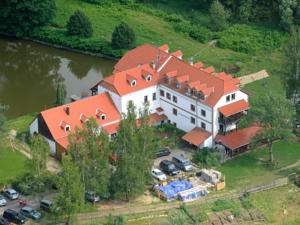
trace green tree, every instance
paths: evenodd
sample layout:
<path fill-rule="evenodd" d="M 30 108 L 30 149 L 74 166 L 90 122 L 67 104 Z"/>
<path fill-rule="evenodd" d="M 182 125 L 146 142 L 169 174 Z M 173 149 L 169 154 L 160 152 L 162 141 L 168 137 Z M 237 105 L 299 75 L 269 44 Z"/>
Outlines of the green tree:
<path fill-rule="evenodd" d="M 282 76 L 287 95 L 287 98 L 292 100 L 294 106 L 296 111 L 296 120 L 300 121 L 300 66 L 300 27 L 293 27 L 291 30 L 291 34 L 289 42 L 284 52 L 285 52 L 286 58 L 286 64 L 285 69 Z M 294 131 L 296 128 L 296 121 L 294 121 Z"/>
<path fill-rule="evenodd" d="M 43 137 L 39 135 L 33 135 L 31 141 L 32 145 L 30 153 L 31 153 L 32 160 L 31 161 L 32 168 L 34 173 L 37 178 L 38 182 L 38 187 L 40 192 L 40 185 L 42 174 L 46 169 L 46 167 L 48 160 L 50 151 L 49 144 L 45 141 Z"/>
<path fill-rule="evenodd" d="M 123 22 L 122 22 L 117 26 L 116 26 L 114 31 L 112 35 L 112 46 L 118 49 L 128 48 L 132 48 L 135 47 L 136 43 L 136 37 L 134 31 L 127 23 Z"/>
<path fill-rule="evenodd" d="M 243 2 L 242 0 L 238 9 L 238 17 L 239 21 L 243 21 L 241 22 L 248 24 L 250 17 L 251 19 L 252 11 L 252 4 L 253 4 L 252 0 L 244 0 Z"/>
<path fill-rule="evenodd" d="M 290 30 L 290 29 L 294 23 L 294 9 L 298 8 L 297 7 L 297 0 L 280 0 L 279 3 L 279 10 L 280 22 L 280 26 L 285 30 Z"/>
<path fill-rule="evenodd" d="M 69 35 L 76 35 L 80 37 L 84 37 L 87 38 L 92 36 L 93 32 L 92 24 L 91 23 L 89 19 L 82 11 L 78 10 L 76 10 L 74 14 L 70 16 L 69 20 L 67 23 L 67 31 Z"/>
<path fill-rule="evenodd" d="M 228 27 L 228 23 L 229 13 L 224 7 L 218 0 L 214 0 L 211 5 L 209 10 L 210 16 L 210 26 L 212 30 L 217 31 L 221 31 L 227 28 Z"/>
<path fill-rule="evenodd" d="M 75 127 L 75 132 L 69 135 L 69 144 L 68 148 L 72 159 L 74 163 L 79 169 L 81 172 L 81 180 L 83 184 L 83 191 L 93 191 L 101 197 L 109 197 L 109 189 L 111 174 L 111 170 L 109 164 L 109 155 L 111 154 L 110 145 L 108 137 L 105 133 L 100 131 L 99 126 L 95 118 L 92 117 L 84 123 L 82 129 Z"/>
<path fill-rule="evenodd" d="M 255 147 L 259 143 L 265 143 L 269 150 L 269 159 L 272 164 L 274 159 L 272 148 L 274 141 L 278 139 L 287 140 L 292 140 L 294 136 L 292 132 L 292 125 L 291 121 L 294 119 L 295 111 L 292 103 L 283 96 L 272 93 L 267 93 L 254 98 L 250 98 L 250 103 L 251 107 L 248 115 L 248 119 L 259 124 L 262 128 L 257 134 L 252 137 L 252 146 Z"/>
<path fill-rule="evenodd" d="M 57 197 L 56 207 L 60 207 L 59 213 L 67 216 L 66 224 L 71 224 L 71 218 L 73 214 L 80 212 L 81 209 L 84 203 L 83 185 L 81 180 L 80 171 L 69 156 L 65 156 L 62 161 L 62 172 L 60 176 L 59 175 L 58 187 L 60 191 Z"/>
<path fill-rule="evenodd" d="M 106 225 L 127 225 L 127 221 L 123 215 L 113 217 L 111 214 L 107 217 L 107 221 L 103 224 Z"/>
<path fill-rule="evenodd" d="M 42 0 L 44 1 L 38 0 L 0 0 L 0 30 L 16 35 L 16 36 L 27 35 L 35 29 L 46 24 L 55 16 L 56 8 L 55 0 Z"/>
<path fill-rule="evenodd" d="M 143 193 L 145 189 L 145 184 L 150 180 L 150 170 L 153 164 L 153 160 L 155 141 L 152 128 L 148 125 L 149 117 L 147 105 L 141 112 L 141 116 L 138 123 L 136 121 L 137 115 L 135 105 L 130 101 L 127 108 L 127 115 L 123 114 L 115 141 L 117 160 L 116 170 L 113 175 L 112 184 L 113 191 L 116 198 L 124 198 L 129 201 L 130 198 Z"/>
<path fill-rule="evenodd" d="M 219 151 L 217 150 L 215 151 L 209 148 L 205 147 L 204 148 L 200 150 L 196 150 L 193 155 L 193 162 L 194 162 L 200 165 L 200 167 L 210 168 L 211 167 L 219 166 L 220 164 L 221 155 Z"/>
<path fill-rule="evenodd" d="M 65 104 L 64 89 L 62 83 L 59 83 L 57 87 L 56 94 L 56 106 L 60 106 Z"/>

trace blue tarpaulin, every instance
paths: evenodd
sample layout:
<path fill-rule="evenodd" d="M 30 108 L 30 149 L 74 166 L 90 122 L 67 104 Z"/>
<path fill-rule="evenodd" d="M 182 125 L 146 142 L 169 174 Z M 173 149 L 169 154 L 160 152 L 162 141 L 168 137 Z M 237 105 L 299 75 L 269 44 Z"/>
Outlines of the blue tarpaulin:
<path fill-rule="evenodd" d="M 193 186 L 190 182 L 186 181 L 182 181 L 177 180 L 170 182 L 168 185 L 164 186 L 158 186 L 157 188 L 162 192 L 168 196 L 168 200 L 172 199 L 177 196 L 177 193 L 193 188 Z"/>

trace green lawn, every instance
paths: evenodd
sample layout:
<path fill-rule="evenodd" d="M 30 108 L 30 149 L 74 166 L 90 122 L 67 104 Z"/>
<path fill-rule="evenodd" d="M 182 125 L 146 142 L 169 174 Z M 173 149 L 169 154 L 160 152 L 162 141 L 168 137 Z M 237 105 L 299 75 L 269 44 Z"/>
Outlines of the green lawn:
<path fill-rule="evenodd" d="M 9 147 L 4 147 L 6 148 L 1 148 L 2 153 L 1 151 L 0 166 L 0 185 L 2 184 L 6 184 L 11 181 L 27 172 L 29 172 L 29 168 L 27 166 L 28 161 L 29 161 L 24 155 L 19 152 L 15 150 L 13 150 Z"/>
<path fill-rule="evenodd" d="M 277 160 L 279 164 L 276 168 L 270 168 L 265 164 L 268 160 L 269 155 L 268 149 L 265 147 L 254 150 L 248 153 L 228 161 L 217 169 L 225 174 L 226 180 L 226 185 L 228 189 L 236 189 L 234 188 L 242 189 L 246 187 L 254 186 L 260 184 L 271 181 L 282 176 L 274 171 L 281 168 L 294 163 L 300 159 L 300 143 L 294 142 L 290 143 L 283 141 L 274 143 L 273 150 L 275 159 Z"/>

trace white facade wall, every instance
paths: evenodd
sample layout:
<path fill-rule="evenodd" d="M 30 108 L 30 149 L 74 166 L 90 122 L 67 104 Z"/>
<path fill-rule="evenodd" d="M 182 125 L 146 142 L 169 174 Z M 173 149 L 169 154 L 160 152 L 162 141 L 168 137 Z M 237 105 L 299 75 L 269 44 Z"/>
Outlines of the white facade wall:
<path fill-rule="evenodd" d="M 52 140 L 51 140 L 46 137 L 42 135 L 41 135 L 49 145 L 50 147 L 50 154 L 56 154 L 56 142 Z"/>
<path fill-rule="evenodd" d="M 129 101 L 133 101 L 135 105 L 137 110 L 143 108 L 144 104 L 144 97 L 147 96 L 149 104 L 149 111 L 150 109 L 151 113 L 154 113 L 156 108 L 160 107 L 159 100 L 159 96 L 157 90 L 157 85 L 153 85 L 155 86 L 148 87 L 138 91 L 127 94 L 128 95 L 121 96 L 121 112 L 126 113 L 127 113 L 127 106 L 129 102 Z M 153 100 L 153 93 L 156 93 L 156 100 Z"/>
<path fill-rule="evenodd" d="M 174 90 L 160 84 L 158 92 L 160 95 L 160 90 L 162 90 L 166 93 L 164 97 L 160 96 L 160 106 L 164 109 L 164 113 L 172 123 L 176 122 L 176 126 L 180 129 L 185 130 L 183 131 L 188 132 L 197 126 L 201 128 L 201 123 L 205 123 L 206 127 L 206 131 L 212 132 L 212 112 L 211 108 L 194 99 L 184 95 Z M 173 108 L 177 108 L 177 116 L 173 114 Z M 191 117 L 195 117 L 195 124 L 191 124 Z M 195 111 L 191 111 L 191 104 L 195 105 Z M 173 100 L 173 96 L 177 96 L 177 104 Z M 201 110 L 205 110 L 205 116 L 201 116 Z M 170 93 L 171 98 L 170 101 L 167 97 L 167 93 Z"/>
<path fill-rule="evenodd" d="M 248 95 L 243 92 L 239 90 L 237 90 L 237 91 L 226 94 L 223 96 L 221 98 L 215 106 L 214 109 L 214 136 L 213 134 L 214 138 L 217 134 L 219 130 L 219 123 L 218 121 L 220 114 L 218 110 L 218 108 L 219 108 L 226 105 L 230 104 L 243 99 L 248 102 Z M 226 102 L 226 96 L 230 95 L 235 94 L 235 100 L 230 99 L 230 101 L 228 102 Z M 226 130 L 228 131 L 229 130 L 234 129 L 236 128 L 235 124 L 230 125 L 232 126 L 228 126 Z"/>
<path fill-rule="evenodd" d="M 33 135 L 35 133 L 39 133 L 38 124 L 38 118 L 33 119 L 35 120 L 30 124 L 30 135 Z"/>

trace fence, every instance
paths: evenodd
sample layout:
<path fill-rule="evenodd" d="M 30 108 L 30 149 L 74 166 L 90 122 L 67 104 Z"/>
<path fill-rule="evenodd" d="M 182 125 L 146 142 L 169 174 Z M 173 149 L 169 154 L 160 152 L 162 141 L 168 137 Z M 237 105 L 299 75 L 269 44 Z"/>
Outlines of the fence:
<path fill-rule="evenodd" d="M 272 182 L 263 184 L 258 186 L 247 188 L 245 192 L 248 193 L 253 193 L 261 191 L 266 190 L 277 187 L 282 186 L 288 184 L 289 179 L 287 178 L 289 177 L 285 177 L 285 178 L 278 179 Z"/>

